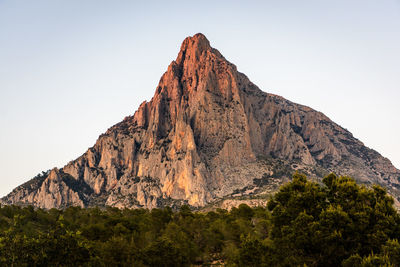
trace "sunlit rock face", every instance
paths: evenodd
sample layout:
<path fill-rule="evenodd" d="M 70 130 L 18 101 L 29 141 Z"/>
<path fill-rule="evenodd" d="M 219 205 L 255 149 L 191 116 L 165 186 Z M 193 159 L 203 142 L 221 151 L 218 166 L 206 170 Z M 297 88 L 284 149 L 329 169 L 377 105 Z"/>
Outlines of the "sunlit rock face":
<path fill-rule="evenodd" d="M 59 208 L 63 208 L 69 206 L 77 206 L 84 207 L 85 192 L 85 188 L 80 186 L 78 181 L 76 181 L 71 177 L 62 173 L 56 168 L 53 168 L 40 182 L 34 181 L 29 187 L 27 183 L 17 188 L 2 200 L 6 200 L 6 204 L 20 204 L 33 205 L 42 208 L 48 209 L 56 207 Z M 76 184 L 80 190 L 74 190 Z"/>
<path fill-rule="evenodd" d="M 221 198 L 241 193 L 250 194 L 257 192 L 272 179 L 283 182 L 292 170 L 300 170 L 314 176 L 331 171 L 348 174 L 365 183 L 380 183 L 396 191 L 399 187 L 400 171 L 394 168 L 388 159 L 366 147 L 349 132 L 336 124 L 324 115 L 308 107 L 293 103 L 281 97 L 263 92 L 212 47 L 204 35 L 197 34 L 184 40 L 176 60 L 172 62 L 160 80 L 153 98 L 148 102 L 143 102 L 135 113 L 107 130 L 88 151 L 59 170 L 54 169 L 44 177 L 18 187 L 1 201 L 5 204 L 31 204 L 45 208 L 58 208 L 73 205 L 83 206 L 106 205 L 124 208 L 178 206 L 186 203 L 195 207 L 200 207 Z M 276 169 L 282 160 L 289 169 L 283 174 Z"/>

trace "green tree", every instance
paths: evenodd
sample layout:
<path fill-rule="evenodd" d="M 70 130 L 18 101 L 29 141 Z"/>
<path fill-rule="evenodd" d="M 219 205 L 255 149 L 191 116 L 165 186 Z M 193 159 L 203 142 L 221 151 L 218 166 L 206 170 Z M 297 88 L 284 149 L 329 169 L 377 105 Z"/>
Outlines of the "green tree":
<path fill-rule="evenodd" d="M 144 254 L 143 261 L 146 265 L 151 266 L 157 267 L 184 266 L 189 266 L 189 259 L 183 254 L 181 252 L 174 242 L 165 237 L 162 237 L 157 240 L 151 244 L 144 250 Z"/>

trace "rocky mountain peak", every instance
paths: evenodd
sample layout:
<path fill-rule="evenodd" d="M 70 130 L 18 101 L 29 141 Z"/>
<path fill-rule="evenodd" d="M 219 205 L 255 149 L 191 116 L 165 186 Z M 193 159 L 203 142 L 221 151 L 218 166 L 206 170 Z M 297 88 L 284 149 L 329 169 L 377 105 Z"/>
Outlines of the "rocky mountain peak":
<path fill-rule="evenodd" d="M 64 207 L 69 205 L 90 206 L 96 205 L 135 208 L 141 207 L 150 208 L 168 206 L 176 207 L 185 203 L 199 208 L 213 201 L 239 196 L 267 193 L 289 179 L 294 171 L 299 171 L 317 179 L 330 172 L 349 175 L 366 184 L 377 183 L 387 187 L 395 195 L 400 196 L 400 172 L 385 158 L 375 151 L 366 147 L 349 132 L 333 122 L 323 114 L 312 109 L 292 102 L 281 97 L 263 92 L 214 48 L 203 34 L 199 33 L 184 40 L 176 60 L 171 63 L 161 79 L 150 102 L 143 102 L 133 116 L 129 116 L 109 129 L 80 157 L 70 162 L 59 170 L 54 169 L 49 173 L 31 180 L 17 188 L 1 201 L 10 204 L 32 204 L 43 208 Z"/>
<path fill-rule="evenodd" d="M 198 33 L 194 35 L 195 36 L 185 38 L 185 39 L 182 43 L 176 62 L 180 64 L 185 60 L 198 60 L 202 53 L 206 52 L 211 50 L 211 48 L 209 40 L 201 33 Z"/>

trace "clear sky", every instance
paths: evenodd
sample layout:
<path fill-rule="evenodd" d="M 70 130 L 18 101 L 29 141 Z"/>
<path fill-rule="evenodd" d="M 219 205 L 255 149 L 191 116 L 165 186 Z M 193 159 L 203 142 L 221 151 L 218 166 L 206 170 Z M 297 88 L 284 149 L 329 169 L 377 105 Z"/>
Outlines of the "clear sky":
<path fill-rule="evenodd" d="M 400 0 L 270 1 L 131 1 L 68 0 L 62 1 L 0 0 L 0 197 L 38 173 L 56 166 L 60 167 L 84 153 L 106 129 L 134 112 L 142 101 L 151 99 L 160 78 L 170 62 L 176 58 L 181 42 L 186 37 L 202 31 L 214 46 L 264 91 L 280 95 L 292 101 L 306 105 L 324 113 L 367 145 L 387 157 L 399 168 L 400 160 Z"/>

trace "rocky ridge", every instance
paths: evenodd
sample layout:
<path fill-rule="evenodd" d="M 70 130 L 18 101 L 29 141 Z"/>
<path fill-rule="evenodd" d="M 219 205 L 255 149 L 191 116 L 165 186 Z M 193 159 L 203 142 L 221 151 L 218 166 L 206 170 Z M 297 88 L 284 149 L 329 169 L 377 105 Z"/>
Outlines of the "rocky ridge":
<path fill-rule="evenodd" d="M 367 184 L 377 183 L 386 187 L 394 196 L 400 196 L 400 172 L 385 158 L 375 151 L 366 147 L 349 132 L 333 122 L 323 114 L 303 105 L 296 104 L 279 96 L 263 92 L 233 65 L 224 58 L 218 50 L 212 48 L 204 35 L 197 34 L 184 40 L 177 58 L 170 64 L 160 80 L 153 98 L 148 102 L 143 102 L 133 116 L 128 116 L 121 122 L 113 126 L 100 136 L 94 146 L 77 159 L 70 162 L 61 169 L 54 169 L 16 188 L 1 201 L 6 204 L 30 204 L 44 208 L 63 208 L 71 205 L 86 206 L 109 206 L 133 208 L 152 208 L 166 206 L 178 207 L 184 203 L 198 208 L 228 197 L 269 193 L 290 178 L 293 171 L 299 170 L 313 177 L 320 177 L 329 172 L 351 175 L 359 182 Z"/>

